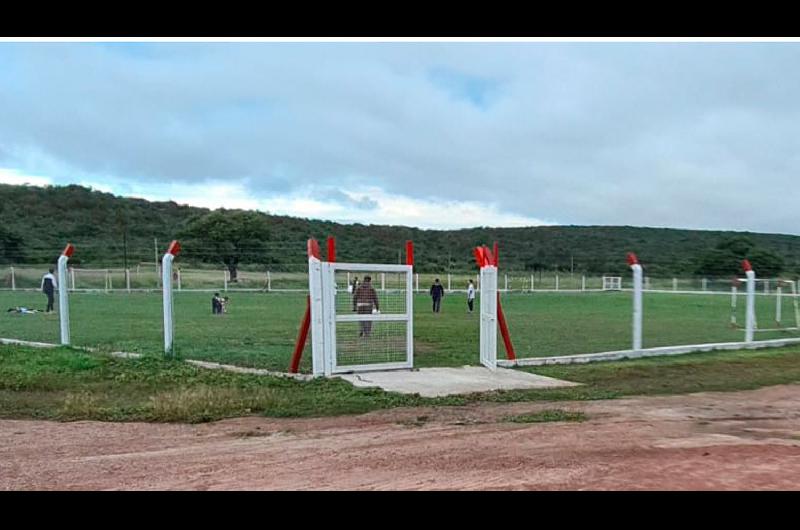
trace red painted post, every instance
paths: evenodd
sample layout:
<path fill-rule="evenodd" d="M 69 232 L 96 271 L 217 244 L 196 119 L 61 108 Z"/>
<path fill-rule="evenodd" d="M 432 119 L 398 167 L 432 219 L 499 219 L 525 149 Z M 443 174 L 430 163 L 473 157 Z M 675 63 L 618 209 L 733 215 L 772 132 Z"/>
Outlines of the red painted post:
<path fill-rule="evenodd" d="M 311 317 L 310 302 L 310 295 L 307 296 L 307 305 L 304 317 L 297 338 L 289 370 L 290 373 L 298 373 L 300 360 L 301 360 L 303 350 L 309 333 Z"/>
<path fill-rule="evenodd" d="M 498 322 L 505 347 L 508 360 L 515 360 L 516 358 L 515 352 L 511 340 L 510 335 L 500 301 L 500 293 L 497 291 L 497 300 Z"/>
<path fill-rule="evenodd" d="M 327 254 L 328 262 L 332 263 L 336 261 L 335 240 L 333 236 L 329 236 L 327 239 Z"/>
<path fill-rule="evenodd" d="M 483 249 L 485 258 L 485 266 L 490 266 L 494 265 L 495 261 L 494 256 L 492 252 L 488 247 L 484 246 L 483 245 Z"/>
<path fill-rule="evenodd" d="M 410 239 L 406 243 L 406 265 L 413 265 L 414 263 L 414 254 L 413 243 Z"/>

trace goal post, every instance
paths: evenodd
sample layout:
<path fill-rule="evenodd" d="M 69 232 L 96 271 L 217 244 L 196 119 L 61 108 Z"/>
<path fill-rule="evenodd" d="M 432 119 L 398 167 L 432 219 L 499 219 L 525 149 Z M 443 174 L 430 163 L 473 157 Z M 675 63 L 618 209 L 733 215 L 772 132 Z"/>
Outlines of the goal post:
<path fill-rule="evenodd" d="M 602 291 L 607 291 L 611 290 L 618 291 L 622 290 L 622 278 L 619 276 L 603 276 L 602 279 L 603 282 L 602 287 Z"/>
<path fill-rule="evenodd" d="M 739 300 L 741 296 L 742 284 L 746 285 L 748 297 L 752 289 L 753 303 L 752 328 L 753 333 L 763 332 L 786 331 L 800 330 L 800 302 L 795 281 L 779 279 L 764 280 L 753 278 L 751 287 L 749 278 L 738 278 L 733 281 L 731 288 L 731 310 L 730 325 L 734 328 L 742 328 L 739 318 Z M 775 288 L 770 290 L 762 289 L 759 285 L 767 285 L 768 280 Z M 770 316 L 768 308 L 773 308 L 774 312 Z M 759 321 L 766 325 L 760 326 Z M 745 320 L 745 329 L 747 324 Z"/>

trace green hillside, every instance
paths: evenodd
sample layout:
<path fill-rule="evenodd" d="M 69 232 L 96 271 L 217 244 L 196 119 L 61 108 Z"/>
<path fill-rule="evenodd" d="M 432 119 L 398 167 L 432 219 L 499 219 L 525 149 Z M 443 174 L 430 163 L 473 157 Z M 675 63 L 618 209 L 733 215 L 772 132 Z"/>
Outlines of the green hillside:
<path fill-rule="evenodd" d="M 717 245 L 735 236 L 744 236 L 768 259 L 780 262 L 783 273 L 800 274 L 800 236 L 751 233 L 634 227 L 590 226 L 561 226 L 514 228 L 478 228 L 442 231 L 404 227 L 337 223 L 264 214 L 260 214 L 267 228 L 261 239 L 245 247 L 239 264 L 243 269 L 268 266 L 272 270 L 303 270 L 305 266 L 305 240 L 316 236 L 322 243 L 328 234 L 337 237 L 337 257 L 341 261 L 397 262 L 406 240 L 414 240 L 416 263 L 419 270 L 433 272 L 464 271 L 473 269 L 471 247 L 498 241 L 501 251 L 501 266 L 507 270 L 521 271 L 558 270 L 592 273 L 625 272 L 625 253 L 635 251 L 651 276 L 690 275 L 696 273 L 703 261 L 715 258 L 708 253 Z M 158 252 L 162 253 L 170 240 L 182 236 L 192 220 L 211 212 L 207 209 L 179 205 L 173 202 L 151 202 L 140 199 L 118 197 L 75 185 L 50 187 L 0 185 L 0 263 L 52 263 L 67 241 L 79 248 L 73 261 L 85 266 L 116 267 L 154 261 L 154 240 L 158 240 Z M 220 264 L 215 250 L 189 239 L 184 261 Z M 236 216 L 234 210 L 225 215 Z"/>

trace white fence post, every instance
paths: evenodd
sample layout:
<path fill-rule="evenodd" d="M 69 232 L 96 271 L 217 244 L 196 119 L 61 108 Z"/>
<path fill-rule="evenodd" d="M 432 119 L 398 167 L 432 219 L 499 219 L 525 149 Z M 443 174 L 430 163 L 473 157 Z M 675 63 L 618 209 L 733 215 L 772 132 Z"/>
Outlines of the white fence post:
<path fill-rule="evenodd" d="M 385 273 L 382 272 L 381 275 L 381 291 L 385 291 Z"/>
<path fill-rule="evenodd" d="M 752 270 L 745 271 L 747 280 L 747 291 L 746 314 L 746 321 L 745 342 L 752 342 L 754 337 L 755 321 L 755 272 Z"/>
<path fill-rule="evenodd" d="M 131 291 L 131 280 L 130 269 L 125 269 L 126 288 L 128 293 L 132 292 Z"/>
<path fill-rule="evenodd" d="M 769 280 L 764 280 L 764 294 L 769 294 Z"/>
<path fill-rule="evenodd" d="M 555 290 L 558 291 L 559 289 L 559 277 L 557 273 L 555 276 Z"/>
<path fill-rule="evenodd" d="M 705 278 L 701 279 L 702 291 L 707 291 L 707 280 L 708 279 Z"/>
<path fill-rule="evenodd" d="M 268 269 L 267 274 L 267 291 L 270 292 L 271 292 L 271 273 Z"/>
<path fill-rule="evenodd" d="M 504 274 L 504 292 L 508 292 L 508 275 L 506 274 Z"/>
<path fill-rule="evenodd" d="M 419 273 L 416 273 L 415 276 L 416 288 L 416 292 L 419 292 Z"/>
<path fill-rule="evenodd" d="M 677 291 L 677 278 L 673 278 L 672 282 L 673 284 L 673 291 Z"/>
<path fill-rule="evenodd" d="M 58 283 L 59 297 L 60 336 L 62 345 L 69 345 L 71 341 L 70 334 L 69 304 L 68 293 L 68 288 L 66 283 L 67 271 L 67 263 L 73 252 L 73 247 L 70 245 L 67 246 L 58 260 L 58 269 L 59 281 Z"/>
<path fill-rule="evenodd" d="M 776 288 L 776 294 L 777 298 L 776 303 L 776 323 L 780 328 L 782 317 L 782 289 L 779 284 Z"/>
<path fill-rule="evenodd" d="M 631 265 L 633 273 L 633 351 L 641 350 L 642 346 L 642 267 L 637 262 Z"/>
<path fill-rule="evenodd" d="M 228 271 L 227 269 L 223 269 L 224 283 L 224 291 L 227 292 L 228 290 Z"/>
<path fill-rule="evenodd" d="M 534 276 L 533 273 L 530 277 L 530 292 L 534 292 Z"/>
<path fill-rule="evenodd" d="M 71 290 L 75 291 L 75 271 L 74 267 L 71 267 L 70 270 Z"/>
<path fill-rule="evenodd" d="M 644 280 L 644 286 L 645 290 L 650 290 L 651 286 L 650 279 L 650 277 L 645 277 Z"/>
<path fill-rule="evenodd" d="M 15 275 L 14 266 L 10 267 L 10 273 L 11 287 L 12 291 L 16 290 L 15 279 Z"/>
<path fill-rule="evenodd" d="M 584 291 L 586 290 L 586 279 L 585 275 L 582 275 L 582 277 L 581 290 Z"/>
<path fill-rule="evenodd" d="M 447 278 L 447 291 L 450 292 L 451 292 L 451 275 L 452 274 L 448 273 Z"/>
<path fill-rule="evenodd" d="M 163 306 L 164 328 L 164 351 L 167 356 L 174 356 L 174 319 L 172 277 L 173 261 L 180 249 L 177 241 L 173 241 L 170 245 L 167 252 L 162 258 L 162 278 Z"/>
<path fill-rule="evenodd" d="M 107 294 L 109 291 L 110 285 L 110 271 L 106 270 L 104 275 L 104 279 L 105 291 Z"/>

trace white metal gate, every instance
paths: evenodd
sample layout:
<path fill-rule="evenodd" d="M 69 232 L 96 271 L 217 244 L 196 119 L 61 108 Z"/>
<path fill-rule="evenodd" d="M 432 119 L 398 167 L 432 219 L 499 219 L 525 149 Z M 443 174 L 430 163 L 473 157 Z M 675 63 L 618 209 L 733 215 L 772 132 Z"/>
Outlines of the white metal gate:
<path fill-rule="evenodd" d="M 497 368 L 497 266 L 485 266 L 480 269 L 480 339 L 480 363 L 493 370 Z"/>
<path fill-rule="evenodd" d="M 413 368 L 413 290 L 411 265 L 363 264 L 314 261 L 310 265 L 310 281 L 312 316 L 312 340 L 314 373 L 318 375 L 360 371 Z M 314 278 L 316 270 L 319 274 L 318 280 Z"/>

